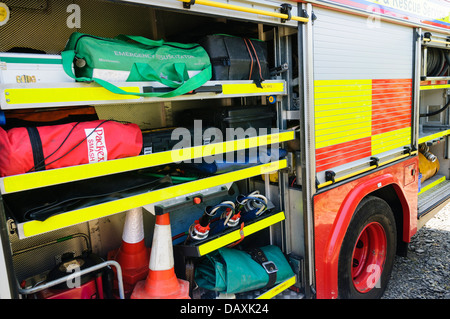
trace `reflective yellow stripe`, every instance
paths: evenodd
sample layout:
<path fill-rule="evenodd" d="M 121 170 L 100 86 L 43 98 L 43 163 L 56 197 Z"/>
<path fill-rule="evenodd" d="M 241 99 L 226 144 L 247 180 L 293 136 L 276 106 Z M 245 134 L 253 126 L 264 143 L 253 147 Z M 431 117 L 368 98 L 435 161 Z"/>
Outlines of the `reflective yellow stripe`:
<path fill-rule="evenodd" d="M 318 80 L 314 82 L 315 146 L 317 150 L 318 167 L 319 171 L 342 165 L 346 163 L 400 148 L 411 144 L 411 127 L 397 129 L 395 117 L 401 117 L 393 112 L 394 119 L 389 119 L 387 124 L 392 126 L 386 128 L 389 132 L 373 135 L 374 133 L 383 132 L 378 128 L 383 124 L 378 114 L 373 114 L 376 108 L 381 108 L 380 104 L 392 99 L 390 90 L 385 95 L 385 88 L 393 81 L 387 80 L 358 79 L 354 80 Z M 340 161 L 334 162 L 332 151 L 336 154 Z M 369 167 L 356 173 L 360 174 L 373 168 Z M 332 184 L 327 182 L 319 185 L 319 188 Z M 388 115 L 383 114 L 382 119 L 387 119 Z M 348 175 L 339 179 L 342 180 L 353 175 Z M 348 154 L 348 160 L 344 157 Z M 398 125 L 402 124 L 399 119 Z M 371 149 L 369 150 L 369 140 Z"/>
<path fill-rule="evenodd" d="M 344 88 L 344 90 L 353 90 L 358 87 L 361 86 L 361 88 L 367 88 L 371 87 L 372 83 L 372 79 L 351 79 L 347 80 L 316 80 L 314 81 L 315 85 L 315 93 L 317 88 L 320 90 L 325 91 L 320 87 L 327 87 L 327 89 L 334 88 L 332 87 L 340 88 Z M 339 93 L 343 89 L 336 89 Z"/>
<path fill-rule="evenodd" d="M 418 144 L 424 143 L 428 141 L 440 138 L 445 136 L 450 135 L 450 129 L 448 130 L 442 131 L 437 133 L 420 138 Z"/>
<path fill-rule="evenodd" d="M 285 168 L 288 165 L 286 159 L 256 166 L 210 177 L 162 189 L 101 204 L 80 209 L 52 216 L 43 222 L 39 221 L 32 221 L 22 224 L 24 235 L 26 237 L 32 236 L 95 219 L 107 216 L 134 208 L 163 201 L 172 198 L 192 193 L 218 185 L 222 185 L 255 176 Z"/>
<path fill-rule="evenodd" d="M 372 80 L 318 80 L 314 82 L 315 98 L 315 145 L 316 149 L 339 144 L 367 137 L 370 137 L 372 128 Z"/>
<path fill-rule="evenodd" d="M 370 130 L 366 128 L 362 128 L 360 129 L 348 129 L 343 132 L 336 132 L 334 133 L 316 137 L 316 148 L 318 149 L 324 147 L 335 145 L 355 140 L 371 136 L 370 135 Z"/>
<path fill-rule="evenodd" d="M 318 129 L 316 133 L 316 138 L 319 136 L 329 134 L 334 134 L 336 131 L 336 127 L 331 127 L 325 123 L 326 124 L 317 125 Z M 369 129 L 365 123 L 354 123 L 352 128 L 351 131 L 360 130 L 370 134 L 370 133 Z M 341 126 L 343 125 L 347 127 L 349 127 L 345 124 L 345 120 Z M 339 123 L 333 123 L 333 125 L 338 126 L 340 126 L 335 124 L 341 124 Z M 351 122 L 350 120 L 348 123 Z M 350 131 L 349 134 L 351 134 Z"/>
<path fill-rule="evenodd" d="M 275 17 L 282 19 L 288 19 L 289 17 L 287 14 L 269 11 L 234 5 L 228 3 L 224 3 L 212 1 L 204 0 L 199 0 L 194 3 L 208 6 L 236 11 L 249 13 L 253 13 L 259 15 Z M 290 19 L 301 22 L 308 22 L 309 18 L 300 17 L 296 16 L 291 16 Z M 184 2 L 190 2 L 190 0 L 177 0 Z"/>
<path fill-rule="evenodd" d="M 372 136 L 372 155 L 376 155 L 381 153 L 387 151 L 400 147 L 411 144 L 411 128 L 407 127 L 402 129 L 384 133 L 375 135 Z"/>
<path fill-rule="evenodd" d="M 441 183 L 446 181 L 446 177 L 444 176 L 442 176 L 442 177 L 431 183 L 426 186 L 422 187 L 420 192 L 417 194 L 421 194 L 432 188 Z"/>
<path fill-rule="evenodd" d="M 199 254 L 202 256 L 207 254 L 221 247 L 223 247 L 241 239 L 240 228 L 230 233 L 222 236 L 218 238 L 210 241 L 203 244 L 198 247 Z M 276 214 L 256 222 L 244 227 L 243 230 L 244 236 L 248 236 L 260 230 L 268 227 L 276 223 L 285 219 L 284 211 Z"/>
<path fill-rule="evenodd" d="M 338 114 L 337 111 L 335 116 L 329 117 L 317 117 L 315 123 L 317 125 L 322 124 L 326 124 L 327 127 L 335 127 L 339 128 L 342 125 L 346 125 L 345 129 L 343 128 L 335 130 L 338 132 L 343 132 L 347 129 L 351 128 L 354 124 L 365 124 L 366 127 L 371 130 L 371 126 L 369 125 L 371 122 L 371 111 L 365 111 L 361 112 L 344 114 Z"/>
<path fill-rule="evenodd" d="M 371 99 L 372 90 L 370 89 L 360 90 L 356 88 L 354 90 L 350 91 L 340 91 L 336 90 L 336 91 L 325 92 L 319 93 L 321 92 L 315 92 L 315 99 L 329 99 L 331 98 L 336 99 L 347 98 L 351 98 L 351 100 L 357 100 L 361 98 L 370 97 Z"/>
<path fill-rule="evenodd" d="M 296 283 L 296 277 L 294 276 L 289 279 L 281 283 L 263 294 L 257 297 L 256 299 L 270 299 L 272 298 L 283 291 L 287 289 Z"/>
<path fill-rule="evenodd" d="M 348 111 L 356 111 L 367 110 L 367 107 L 371 109 L 372 103 L 371 99 L 363 100 L 359 99 L 355 102 L 353 98 L 340 98 L 339 103 L 336 103 L 336 100 L 331 101 L 334 103 L 329 103 L 329 100 L 315 100 L 317 110 L 315 111 L 320 115 L 324 114 L 321 112 L 331 112 L 335 113 L 338 110 L 344 109 Z"/>
<path fill-rule="evenodd" d="M 255 83 L 248 83 L 238 84 L 234 83 L 228 84 L 224 83 L 222 86 L 222 93 L 225 95 L 246 94 L 261 93 L 278 93 L 283 94 L 285 93 L 284 82 L 275 82 L 273 83 L 262 83 L 262 88 L 258 88 Z"/>
<path fill-rule="evenodd" d="M 420 87 L 420 90 L 432 90 L 437 89 L 450 88 L 450 84 L 445 84 L 441 85 L 424 85 Z"/>
<path fill-rule="evenodd" d="M 85 101 L 107 101 L 120 100 L 139 99 L 140 97 L 132 95 L 127 95 L 115 94 L 101 87 L 73 87 L 71 88 L 18 88 L 6 89 L 5 91 L 8 101 L 8 105 L 17 104 L 29 104 L 52 103 L 82 102 Z M 128 92 L 140 92 L 139 87 L 123 87 L 120 88 Z"/>
<path fill-rule="evenodd" d="M 325 120 L 327 119 L 320 119 L 315 123 L 316 127 L 316 131 L 319 131 L 325 129 L 331 128 L 335 128 L 335 132 L 341 130 L 341 131 L 345 131 L 346 127 L 348 129 L 350 125 L 356 124 L 354 119 L 349 119 L 345 116 L 342 116 L 338 121 L 330 122 Z M 363 118 L 362 124 L 358 122 L 358 125 L 363 125 L 367 126 L 366 121 L 370 120 L 371 116 L 366 114 Z"/>

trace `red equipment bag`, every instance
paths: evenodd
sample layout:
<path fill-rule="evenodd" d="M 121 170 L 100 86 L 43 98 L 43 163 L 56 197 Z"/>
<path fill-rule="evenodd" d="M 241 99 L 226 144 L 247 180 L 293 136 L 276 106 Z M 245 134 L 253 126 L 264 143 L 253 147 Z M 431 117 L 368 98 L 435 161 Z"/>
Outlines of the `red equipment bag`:
<path fill-rule="evenodd" d="M 43 170 L 97 162 L 140 155 L 143 142 L 141 130 L 136 124 L 124 124 L 108 120 L 98 120 L 87 122 L 79 122 L 50 126 L 13 128 L 7 131 L 0 128 L 0 176 L 7 176 Z"/>

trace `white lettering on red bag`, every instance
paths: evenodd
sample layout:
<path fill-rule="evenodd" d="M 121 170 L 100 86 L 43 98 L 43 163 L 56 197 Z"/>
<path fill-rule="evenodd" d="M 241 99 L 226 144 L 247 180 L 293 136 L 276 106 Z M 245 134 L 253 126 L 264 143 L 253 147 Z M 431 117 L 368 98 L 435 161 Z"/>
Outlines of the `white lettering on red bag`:
<path fill-rule="evenodd" d="M 98 128 L 96 129 L 85 129 L 85 133 L 87 137 L 87 141 L 88 155 L 89 163 L 101 162 L 107 160 L 107 150 L 105 140 L 104 132 L 103 128 Z"/>

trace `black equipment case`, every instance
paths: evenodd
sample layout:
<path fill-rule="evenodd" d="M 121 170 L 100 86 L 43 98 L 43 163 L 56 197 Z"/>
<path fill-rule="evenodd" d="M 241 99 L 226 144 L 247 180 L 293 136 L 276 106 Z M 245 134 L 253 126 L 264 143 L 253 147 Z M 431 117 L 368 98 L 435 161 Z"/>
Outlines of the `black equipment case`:
<path fill-rule="evenodd" d="M 259 40 L 244 38 L 221 34 L 216 34 L 204 37 L 199 42 L 209 54 L 211 62 L 213 68 L 212 73 L 212 80 L 254 80 L 259 87 L 262 81 L 269 78 L 270 74 L 269 70 L 267 54 L 267 46 L 265 42 Z"/>
<path fill-rule="evenodd" d="M 175 118 L 177 125 L 185 127 L 193 127 L 193 120 L 202 120 L 203 129 L 210 127 L 214 127 L 220 129 L 224 135 L 227 128 L 241 128 L 245 130 L 249 128 L 254 128 L 257 130 L 265 128 L 269 131 L 275 118 L 275 112 L 268 106 L 259 105 L 261 106 L 243 106 L 229 107 L 203 108 L 188 110 L 181 113 L 181 116 Z"/>

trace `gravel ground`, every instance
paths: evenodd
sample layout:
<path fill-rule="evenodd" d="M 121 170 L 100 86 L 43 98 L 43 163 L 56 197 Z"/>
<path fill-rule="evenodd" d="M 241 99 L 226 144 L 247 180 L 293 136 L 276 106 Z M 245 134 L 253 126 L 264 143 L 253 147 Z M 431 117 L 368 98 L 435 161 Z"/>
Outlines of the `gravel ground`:
<path fill-rule="evenodd" d="M 450 299 L 450 204 L 448 204 L 419 230 L 413 237 L 409 246 L 408 257 L 396 257 L 392 275 L 387 288 L 382 299 Z"/>

